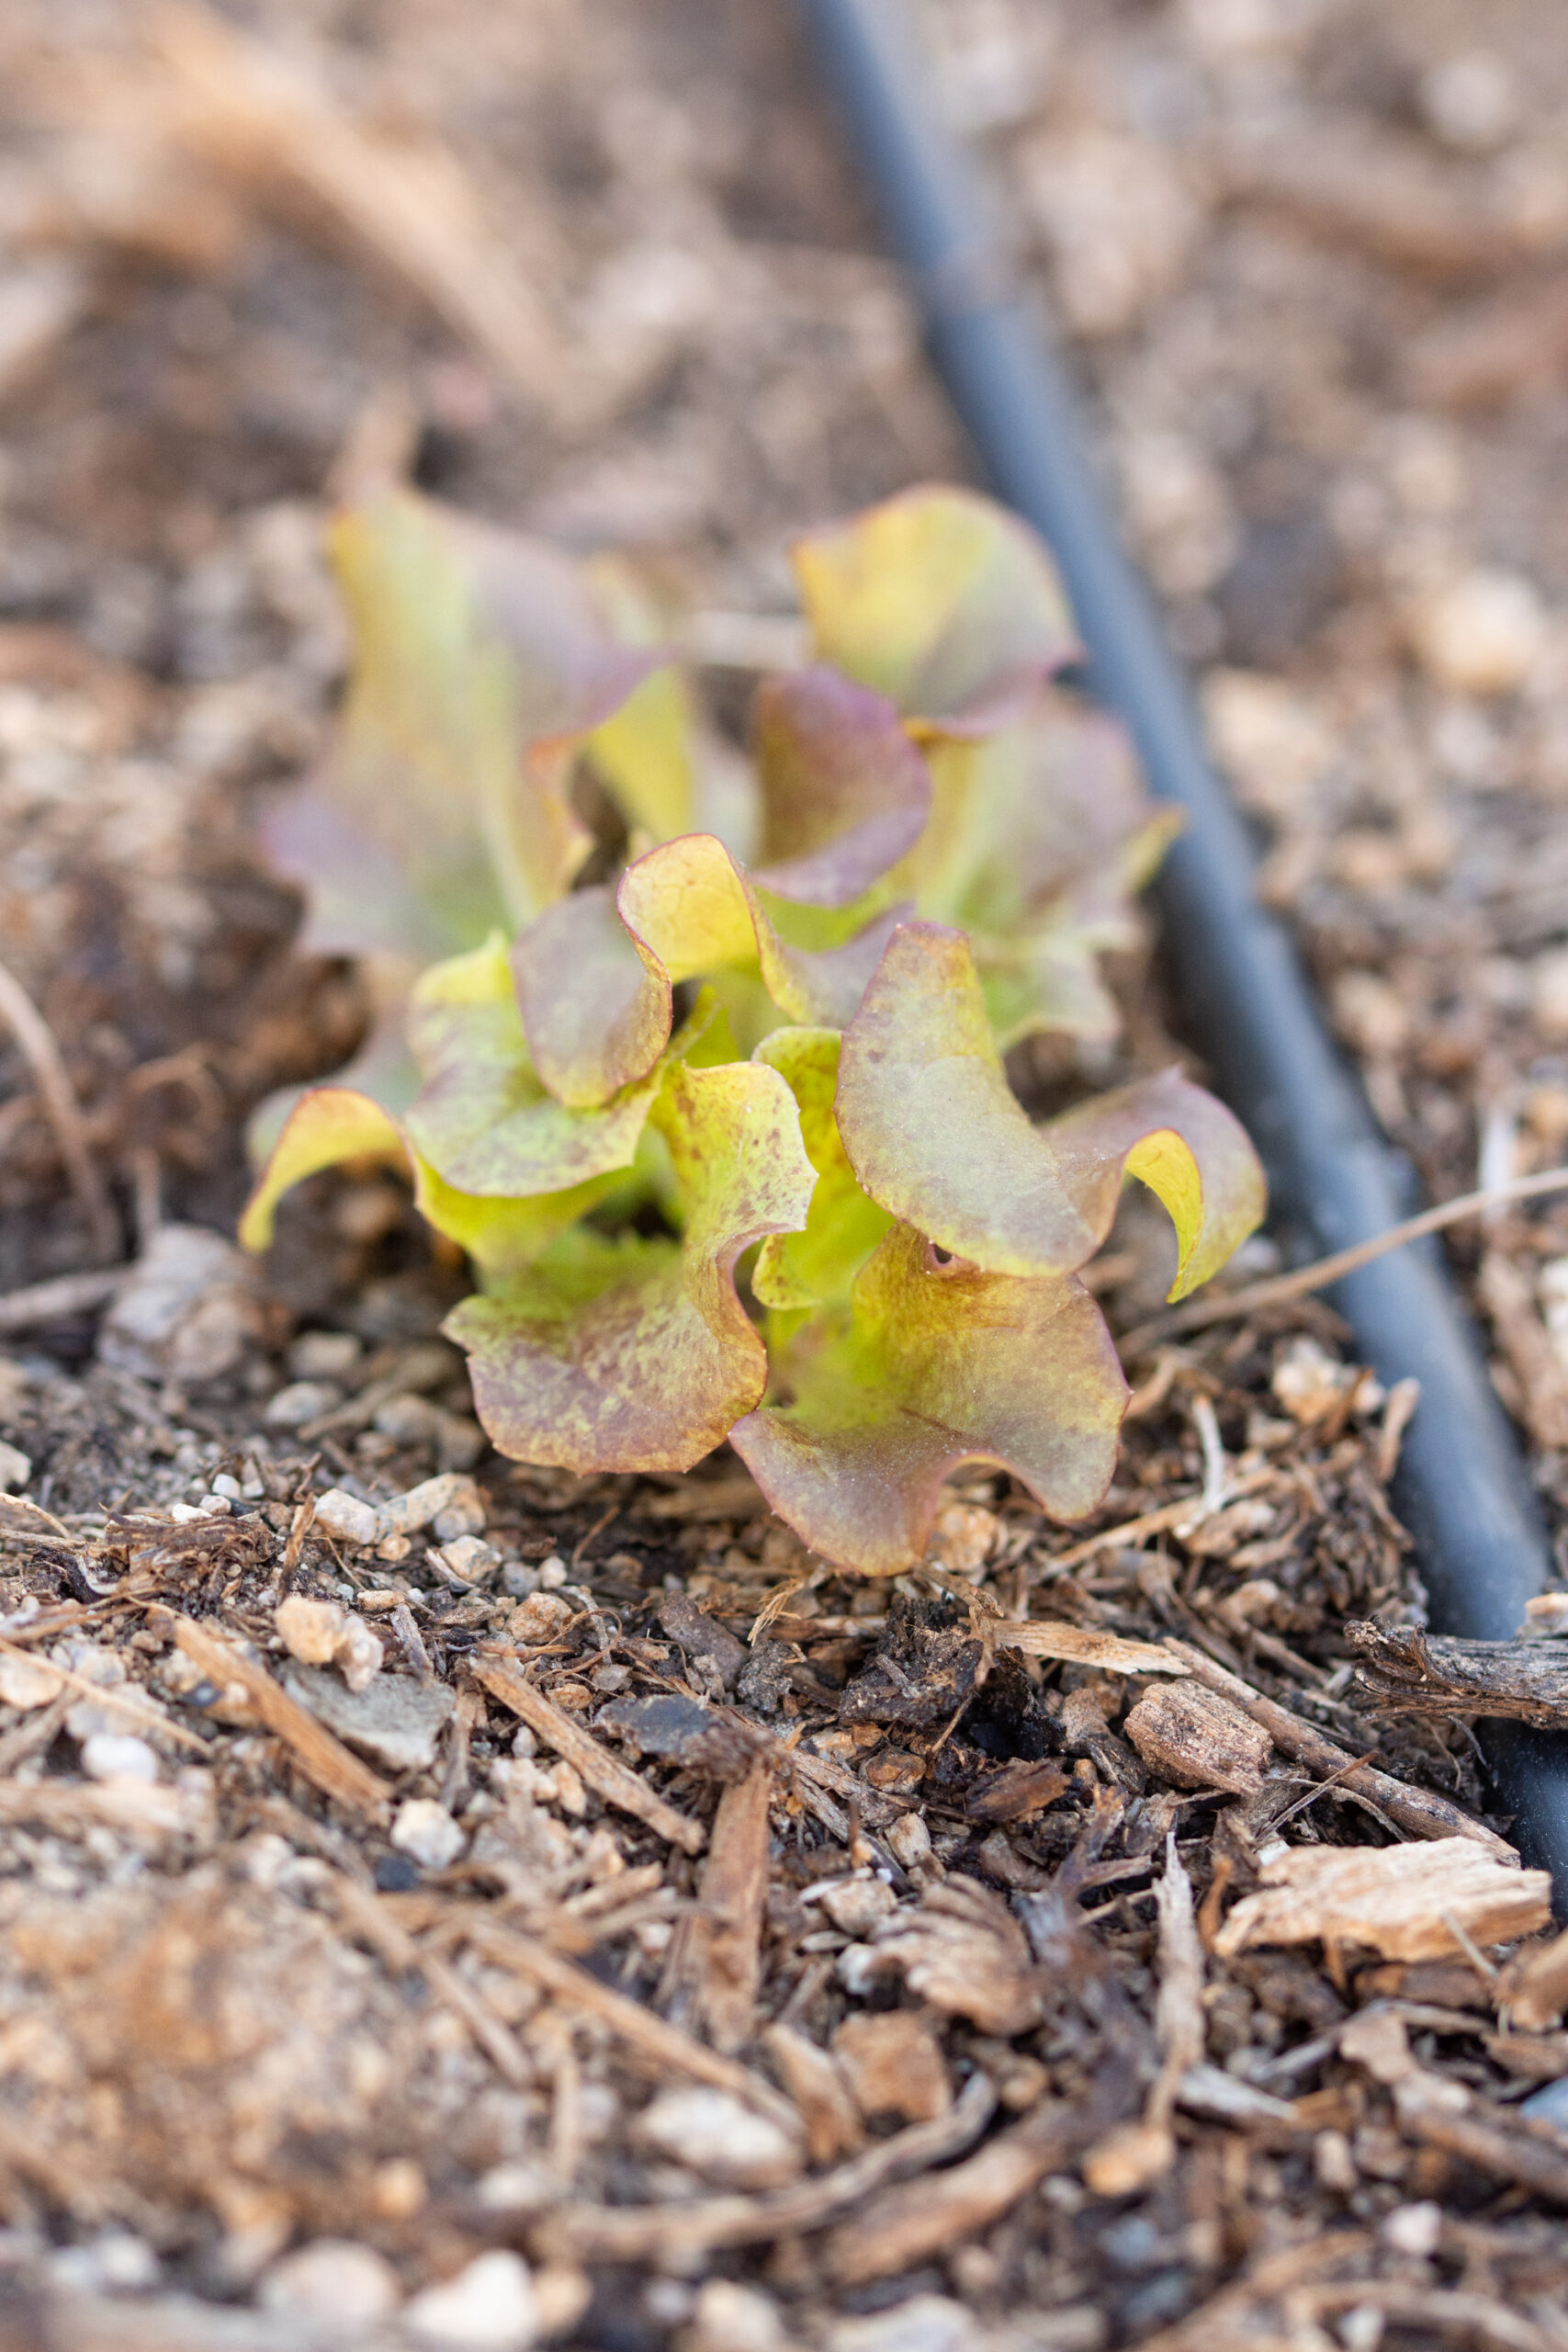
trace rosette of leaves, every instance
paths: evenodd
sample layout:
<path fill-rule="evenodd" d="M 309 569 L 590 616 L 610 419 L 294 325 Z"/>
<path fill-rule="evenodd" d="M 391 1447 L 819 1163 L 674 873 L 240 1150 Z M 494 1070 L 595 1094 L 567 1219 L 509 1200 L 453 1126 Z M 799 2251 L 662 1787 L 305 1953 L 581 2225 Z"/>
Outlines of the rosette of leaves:
<path fill-rule="evenodd" d="M 829 1561 L 892 1574 L 921 1558 L 943 1480 L 963 1463 L 1002 1464 L 1057 1518 L 1091 1511 L 1110 1480 L 1127 1394 L 1111 1335 L 1079 1273 L 1109 1233 L 1124 1178 L 1138 1177 L 1165 1203 L 1179 1238 L 1178 1297 L 1209 1277 L 1262 1216 L 1262 1172 L 1241 1128 L 1216 1101 L 1169 1070 L 1032 1126 L 1007 1085 L 1002 1049 L 1032 1028 L 1113 1034 L 1099 956 L 1133 935 L 1132 896 L 1170 831 L 1144 800 L 1121 734 L 1061 681 L 1077 649 L 1053 568 L 1024 527 L 972 492 L 914 491 L 795 550 L 813 661 L 759 685 L 744 790 L 711 752 L 690 682 L 650 644 L 649 602 L 627 575 L 489 533 L 404 492 L 340 524 L 337 548 L 359 654 L 334 762 L 287 808 L 274 835 L 292 871 L 311 876 L 314 942 L 379 954 L 401 999 L 396 1039 L 293 1105 L 247 1211 L 243 1238 L 265 1247 L 278 1196 L 307 1173 L 366 1152 L 400 1159 L 431 1225 L 468 1251 L 479 1286 L 446 1327 L 468 1353 L 479 1416 L 503 1453 L 579 1470 L 682 1471 L 728 1437 L 780 1516 Z M 600 825 L 582 823 L 584 775 Z"/>

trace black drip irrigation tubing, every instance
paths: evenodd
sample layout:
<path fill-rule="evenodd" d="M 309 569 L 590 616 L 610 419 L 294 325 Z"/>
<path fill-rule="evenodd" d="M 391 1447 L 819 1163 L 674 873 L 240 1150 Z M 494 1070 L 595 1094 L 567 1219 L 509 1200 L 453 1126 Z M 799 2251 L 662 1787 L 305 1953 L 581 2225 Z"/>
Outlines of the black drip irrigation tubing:
<path fill-rule="evenodd" d="M 922 315 L 931 355 L 997 494 L 1043 534 L 1066 582 L 1097 691 L 1131 729 L 1153 791 L 1183 808 L 1186 828 L 1168 856 L 1159 883 L 1168 945 L 1186 1020 L 1223 1092 L 1249 1127 L 1269 1168 L 1276 1216 L 1311 1254 L 1326 1254 L 1375 1237 L 1410 1213 L 1416 1186 L 1410 1164 L 1389 1145 L 1324 1027 L 1292 943 L 1255 896 L 1253 843 L 1205 752 L 1189 688 L 1162 636 L 1149 595 L 1123 550 L 1086 444 L 1074 396 L 1039 315 L 1020 297 L 969 160 L 941 121 L 913 40 L 908 0 L 797 0 Z M 1513 1636 L 1552 1569 L 1549 1540 L 1513 1434 L 1490 1385 L 1475 1329 L 1432 1243 L 1404 1248 L 1345 1278 L 1327 1295 L 1353 1328 L 1359 1353 L 1385 1382 L 1416 1376 L 1421 1398 L 1404 1439 L 1393 1498 L 1415 1539 L 1436 1630 L 1481 1640 Z M 1568 1740 L 1508 1724 L 1483 1725 L 1488 1766 L 1527 1860 L 1552 1870 L 1561 1907 L 1568 1907 Z"/>

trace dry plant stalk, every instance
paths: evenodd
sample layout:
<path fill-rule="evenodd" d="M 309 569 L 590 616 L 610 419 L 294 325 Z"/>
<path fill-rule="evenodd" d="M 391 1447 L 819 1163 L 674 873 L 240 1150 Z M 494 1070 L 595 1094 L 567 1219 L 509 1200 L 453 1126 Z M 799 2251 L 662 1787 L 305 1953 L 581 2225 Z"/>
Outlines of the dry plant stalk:
<path fill-rule="evenodd" d="M 1091 2112 L 1065 2103 L 1047 2102 L 961 2164 L 883 2193 L 831 2233 L 825 2256 L 830 2277 L 840 2285 L 859 2285 L 908 2269 L 933 2246 L 948 2247 L 1000 2220 L 1042 2179 L 1069 2164 L 1097 2126 Z"/>
<path fill-rule="evenodd" d="M 570 1765 L 605 1802 L 644 1822 L 658 1835 L 693 1855 L 702 1850 L 707 1836 L 703 1825 L 671 1806 L 523 1676 L 497 1663 L 476 1663 L 476 1679 Z"/>
<path fill-rule="evenodd" d="M 1166 1868 L 1157 1888 L 1159 1989 L 1155 2010 L 1156 2033 L 1161 2055 L 1160 2071 L 1149 2091 L 1142 2120 L 1117 2127 L 1090 2151 L 1084 2163 L 1084 2178 L 1096 2194 L 1115 2198 L 1142 2191 L 1170 2170 L 1177 2155 L 1172 2120 L 1183 2076 L 1203 2060 L 1207 2036 L 1202 2004 L 1205 1958 L 1195 1915 L 1190 1879 L 1179 1857 L 1174 1829 L 1168 1833 Z"/>
<path fill-rule="evenodd" d="M 85 1122 L 75 1091 L 51 1030 L 15 976 L 0 963 L 0 1019 L 10 1030 L 33 1075 L 51 1125 L 71 1186 L 87 1221 L 94 1254 L 105 1261 L 118 1256 L 121 1245 L 118 1221 L 87 1144 Z"/>
<path fill-rule="evenodd" d="M 241 1686 L 246 1701 L 268 1729 L 287 1743 L 301 1770 L 322 1793 L 377 1824 L 385 1823 L 389 1808 L 389 1792 L 378 1776 L 348 1751 L 317 1719 L 288 1694 L 258 1662 L 245 1657 L 237 1647 L 190 1619 L 180 1618 L 174 1628 L 176 1645 L 220 1691 L 233 1683 Z"/>
<path fill-rule="evenodd" d="M 1261 1694 L 1190 1645 L 1171 1635 L 1167 1645 L 1210 1689 L 1234 1701 L 1269 1736 L 1277 1747 L 1318 1774 L 1369 1802 L 1411 1837 L 1430 1839 L 1467 1838 L 1506 1865 L 1517 1867 L 1517 1849 L 1444 1797 L 1400 1781 L 1354 1758 L 1297 1715 Z"/>
<path fill-rule="evenodd" d="M 889 2183 L 911 2178 L 971 2147 L 996 2112 L 996 2094 L 984 2072 L 976 2073 L 947 2113 L 931 2123 L 917 2124 L 877 2143 L 837 2170 L 755 2198 L 735 2194 L 694 2202 L 629 2208 L 570 2205 L 551 2216 L 539 2233 L 541 2250 L 630 2262 L 655 2255 L 690 2259 L 718 2247 L 761 2244 L 824 2226 L 857 2208 Z M 936 2182 L 921 2178 L 918 2195 L 931 2197 Z M 1036 2177 L 1057 2166 L 1055 2148 Z"/>
<path fill-rule="evenodd" d="M 660 2071 L 680 2073 L 737 2097 L 793 2132 L 799 2122 L 790 2103 L 743 2065 L 709 2049 L 630 1997 L 618 1993 L 544 1944 L 489 1919 L 479 1910 L 463 1907 L 453 1930 L 502 1966 L 509 1967 L 566 2007 L 604 2023 L 626 2045 Z"/>
<path fill-rule="evenodd" d="M 1123 1675 L 1183 1675 L 1188 1669 L 1158 1645 L 1056 1620 L 1032 1620 L 1026 1622 L 1006 1621 L 994 1628 L 994 1637 L 998 1645 L 1034 1657 L 1066 1661 Z"/>
<path fill-rule="evenodd" d="M 751 2039 L 761 1973 L 760 1940 L 767 1888 L 769 1851 L 769 1806 L 773 1779 L 767 1758 L 759 1758 L 742 1780 L 724 1788 L 715 1817 L 700 1886 L 701 1911 L 682 1925 L 680 1952 L 671 1972 L 685 1993 L 713 2047 L 732 2055 Z"/>
<path fill-rule="evenodd" d="M 1386 1627 L 1371 1621 L 1348 1621 L 1343 1630 L 1358 1659 L 1358 1679 L 1383 1710 L 1441 1718 L 1472 1715 L 1521 1720 L 1542 1728 L 1560 1729 L 1568 1724 L 1568 1651 L 1558 1644 L 1525 1639 L 1504 1642 L 1470 1641 L 1430 1635 L 1414 1627 Z"/>

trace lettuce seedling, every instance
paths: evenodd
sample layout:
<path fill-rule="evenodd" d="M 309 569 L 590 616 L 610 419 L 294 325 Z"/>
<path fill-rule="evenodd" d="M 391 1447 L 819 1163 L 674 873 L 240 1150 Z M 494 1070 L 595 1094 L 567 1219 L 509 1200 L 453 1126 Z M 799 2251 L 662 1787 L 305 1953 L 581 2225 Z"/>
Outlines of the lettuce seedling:
<path fill-rule="evenodd" d="M 1127 1394 L 1112 1340 L 1079 1273 L 1106 1238 L 1128 1175 L 1157 1194 L 1177 1228 L 1177 1297 L 1210 1277 L 1264 1213 L 1259 1163 L 1230 1113 L 1172 1069 L 1032 1125 L 1007 1084 L 1002 1049 L 1032 1029 L 1114 1035 L 1100 953 L 1133 937 L 1133 898 L 1171 831 L 1145 801 L 1122 734 L 1061 679 L 1077 649 L 1054 569 L 1026 528 L 973 492 L 921 489 L 800 544 L 795 560 L 814 660 L 758 687 L 745 791 L 710 791 L 701 709 L 688 680 L 650 644 L 649 602 L 630 576 L 483 530 L 404 492 L 342 523 L 336 539 L 358 657 L 335 758 L 286 808 L 273 835 L 290 871 L 310 875 L 312 941 L 397 959 L 400 1072 L 391 1087 L 385 1035 L 355 1071 L 303 1093 L 283 1123 L 241 1228 L 248 1247 L 265 1247 L 278 1197 L 308 1173 L 366 1152 L 400 1159 L 429 1223 L 468 1252 L 479 1287 L 446 1325 L 468 1354 L 479 1416 L 502 1452 L 576 1470 L 682 1471 L 728 1438 L 781 1517 L 828 1560 L 879 1575 L 921 1558 L 943 1480 L 965 1462 L 1003 1464 L 1058 1519 L 1091 1511 L 1110 1481 Z M 588 768 L 624 825 L 618 876 L 578 887 L 589 841 L 573 792 Z"/>

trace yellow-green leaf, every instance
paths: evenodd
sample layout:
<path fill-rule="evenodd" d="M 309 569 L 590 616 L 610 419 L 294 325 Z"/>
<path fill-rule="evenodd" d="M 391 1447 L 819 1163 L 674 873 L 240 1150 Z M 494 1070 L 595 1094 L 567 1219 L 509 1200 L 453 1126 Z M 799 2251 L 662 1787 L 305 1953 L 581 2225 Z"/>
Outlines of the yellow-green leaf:
<path fill-rule="evenodd" d="M 778 1072 L 751 1063 L 696 1070 L 678 1064 L 669 1070 L 652 1117 L 667 1142 L 684 1218 L 679 1242 L 624 1235 L 615 1242 L 579 1227 L 497 1295 L 466 1301 L 447 1320 L 446 1331 L 468 1351 L 479 1416 L 500 1451 L 522 1460 L 578 1469 L 682 1470 L 723 1441 L 735 1419 L 760 1402 L 767 1377 L 764 1348 L 735 1290 L 733 1272 L 740 1251 L 763 1236 L 804 1226 L 816 1177 L 803 1149 L 794 1096 Z"/>
<path fill-rule="evenodd" d="M 765 1306 L 784 1310 L 846 1303 L 855 1276 L 886 1231 L 892 1220 L 862 1189 L 844 1152 L 833 1113 L 840 1049 L 839 1035 L 831 1030 L 796 1026 L 778 1029 L 758 1045 L 752 1058 L 778 1070 L 790 1085 L 799 1109 L 802 1142 L 818 1177 L 804 1231 L 775 1235 L 763 1242 L 752 1276 L 753 1294 Z"/>
<path fill-rule="evenodd" d="M 855 1281 L 852 1314 L 808 1323 L 789 1341 L 773 1384 L 785 1396 L 740 1419 L 729 1436 L 773 1509 L 811 1548 L 836 1564 L 871 1575 L 897 1575 L 922 1559 L 944 1479 L 966 1462 L 999 1463 L 1021 1480 L 1053 1518 L 1078 1519 L 1099 1505 L 1111 1474 L 1127 1391 L 1111 1339 L 1091 1297 L 1074 1278 L 1023 1280 L 935 1259 L 923 1235 L 895 1225 Z"/>
<path fill-rule="evenodd" d="M 745 875 L 725 845 L 710 834 L 691 834 L 661 845 L 637 861 L 620 879 L 613 919 L 604 892 L 576 891 L 523 934 L 513 950 L 517 992 L 533 1067 L 562 1103 L 585 1108 L 605 1103 L 652 1069 L 670 1035 L 673 986 L 689 978 L 729 973 L 759 976 L 772 1002 L 793 1020 L 840 1027 L 852 1016 L 900 910 L 886 910 L 843 945 L 819 952 L 792 947 L 780 937 Z"/>
<path fill-rule="evenodd" d="M 1085 1263 L 1109 1233 L 1124 1172 L 1138 1175 L 1158 1193 L 1177 1226 L 1180 1263 L 1173 1298 L 1208 1278 L 1262 1219 L 1266 1196 L 1261 1168 L 1245 1132 L 1224 1106 L 1174 1071 L 1115 1091 L 1038 1128 L 1031 1125 L 1008 1086 L 970 949 L 961 933 L 919 922 L 897 930 L 841 1046 L 837 1118 L 849 1160 L 870 1197 L 946 1250 L 996 1272 L 1029 1275 L 1064 1274 Z"/>
<path fill-rule="evenodd" d="M 525 1198 L 489 1197 L 461 1192 L 446 1182 L 428 1162 L 414 1155 L 415 1204 L 433 1228 L 460 1247 L 469 1258 L 484 1289 L 495 1288 L 534 1263 L 563 1233 L 626 1181 L 622 1171 L 609 1171 L 567 1189 Z"/>
<path fill-rule="evenodd" d="M 242 1247 L 254 1251 L 265 1250 L 272 1241 L 276 1205 L 284 1193 L 306 1178 L 348 1159 L 363 1157 L 391 1157 L 406 1164 L 407 1155 L 398 1124 L 378 1102 L 355 1089 L 330 1084 L 307 1090 L 291 1111 L 257 1181 L 238 1227 Z"/>
<path fill-rule="evenodd" d="M 421 1155 L 449 1186 L 468 1194 L 512 1199 L 566 1190 L 630 1163 L 660 1081 L 657 1067 L 637 1085 L 624 1088 L 599 1108 L 570 1108 L 545 1090 L 530 1060 L 507 951 L 499 934 L 481 947 L 426 972 L 413 992 L 409 1035 L 425 1081 L 405 1116 L 406 1132 Z"/>
<path fill-rule="evenodd" d="M 893 701 L 907 719 L 944 731 L 988 731 L 1078 649 L 1058 576 L 1045 548 L 1026 525 L 990 500 L 966 490 L 931 485 L 911 489 L 829 531 L 798 541 L 793 558 L 818 657 Z"/>
<path fill-rule="evenodd" d="M 588 841 L 566 797 L 570 769 L 582 737 L 615 711 L 652 665 L 653 656 L 618 643 L 579 567 L 547 544 L 495 530 L 406 490 L 392 491 L 339 519 L 331 544 L 354 635 L 354 666 L 342 724 L 323 780 L 287 796 L 265 828 L 276 862 L 310 895 L 310 944 L 335 953 L 387 947 L 424 959 L 478 943 L 497 922 L 512 929 L 559 896 L 579 866 Z"/>

